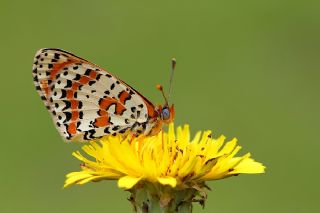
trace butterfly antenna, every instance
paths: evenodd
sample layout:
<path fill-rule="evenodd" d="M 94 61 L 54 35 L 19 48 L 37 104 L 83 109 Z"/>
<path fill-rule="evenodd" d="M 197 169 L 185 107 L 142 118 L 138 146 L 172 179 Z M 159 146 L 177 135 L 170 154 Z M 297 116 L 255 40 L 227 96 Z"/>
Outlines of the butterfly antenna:
<path fill-rule="evenodd" d="M 170 100 L 171 92 L 172 92 L 173 78 L 176 65 L 176 59 L 174 58 L 173 57 L 171 61 L 172 63 L 171 69 L 172 67 L 171 73 L 169 85 L 168 100 L 168 101 Z"/>
<path fill-rule="evenodd" d="M 168 105 L 168 101 L 164 93 L 162 85 L 158 85 L 156 86 L 158 90 L 162 93 L 162 95 L 165 100 L 165 105 Z"/>
<path fill-rule="evenodd" d="M 170 99 L 170 97 L 172 89 L 173 78 L 174 72 L 176 65 L 176 59 L 174 58 L 172 58 L 172 67 L 171 67 L 172 69 L 170 79 L 169 86 L 168 99 L 164 93 L 162 85 L 157 85 L 157 88 L 160 92 L 161 90 L 162 95 L 165 100 L 165 105 L 168 106 L 168 102 Z"/>

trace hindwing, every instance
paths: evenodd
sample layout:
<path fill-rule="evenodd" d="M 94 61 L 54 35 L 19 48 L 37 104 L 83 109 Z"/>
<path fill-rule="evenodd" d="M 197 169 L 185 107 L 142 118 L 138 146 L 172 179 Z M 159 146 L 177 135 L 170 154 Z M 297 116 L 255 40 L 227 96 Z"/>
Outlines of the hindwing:
<path fill-rule="evenodd" d="M 50 113 L 58 130 L 67 141 L 85 141 L 101 137 L 110 134 L 122 133 L 131 128 L 136 124 L 146 123 L 151 118 L 156 116 L 156 112 L 153 104 L 135 90 L 112 74 L 96 65 L 86 60 L 65 51 L 57 49 L 40 49 L 36 54 L 34 59 L 33 72 L 34 81 L 36 88 Z"/>

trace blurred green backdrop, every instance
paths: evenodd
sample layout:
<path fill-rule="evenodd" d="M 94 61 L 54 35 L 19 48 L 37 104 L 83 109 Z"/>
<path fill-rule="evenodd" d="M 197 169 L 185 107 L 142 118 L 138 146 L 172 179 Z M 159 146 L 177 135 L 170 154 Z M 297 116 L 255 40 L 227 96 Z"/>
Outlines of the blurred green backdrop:
<path fill-rule="evenodd" d="M 267 173 L 263 175 L 243 175 L 235 178 L 209 183 L 212 188 L 204 211 L 197 205 L 194 212 L 319 212 L 319 164 L 318 155 L 320 144 L 318 137 L 320 115 L 319 111 L 320 71 L 320 5 L 319 1 L 281 1 L 277 0 L 261 1 L 250 0 L 236 1 L 208 0 L 196 1 L 184 0 L 158 1 L 142 0 L 134 1 L 96 0 L 86 1 L 0 0 L 1 85 L 1 141 L 0 212 L 132 212 L 130 203 L 126 201 L 127 193 L 117 189 L 116 182 L 109 181 L 62 189 L 65 174 L 79 169 L 79 163 L 70 154 L 79 148 L 80 144 L 65 144 L 55 129 L 49 115 L 34 88 L 31 68 L 36 50 L 45 47 L 62 48 L 94 62 L 116 74 L 155 103 L 163 103 L 162 98 L 155 88 L 156 83 L 162 83 L 166 86 L 169 79 L 171 57 L 176 57 L 178 61 L 174 84 L 173 100 L 176 106 L 176 124 L 190 123 L 193 131 L 212 129 L 216 136 L 223 134 L 230 138 L 237 137 L 244 153 L 250 151 L 254 158 L 267 166 Z"/>

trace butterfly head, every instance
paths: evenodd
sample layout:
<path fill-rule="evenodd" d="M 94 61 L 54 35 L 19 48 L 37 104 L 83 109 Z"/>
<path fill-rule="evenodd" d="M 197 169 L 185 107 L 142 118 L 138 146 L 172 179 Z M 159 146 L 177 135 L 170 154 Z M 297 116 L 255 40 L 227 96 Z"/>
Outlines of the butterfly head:
<path fill-rule="evenodd" d="M 162 107 L 161 104 L 158 108 L 158 111 L 160 119 L 165 123 L 168 124 L 173 121 L 175 112 L 174 111 L 174 105 L 169 106 L 168 101 L 168 100 L 165 95 L 163 91 L 163 87 L 161 85 L 157 85 L 157 89 L 162 92 L 162 94 L 165 100 L 165 103 Z"/>
<path fill-rule="evenodd" d="M 162 121 L 167 124 L 171 123 L 174 119 L 174 113 L 175 115 L 174 109 L 174 105 L 172 104 L 171 106 L 165 105 L 163 106 L 165 107 L 160 107 L 160 116 Z"/>

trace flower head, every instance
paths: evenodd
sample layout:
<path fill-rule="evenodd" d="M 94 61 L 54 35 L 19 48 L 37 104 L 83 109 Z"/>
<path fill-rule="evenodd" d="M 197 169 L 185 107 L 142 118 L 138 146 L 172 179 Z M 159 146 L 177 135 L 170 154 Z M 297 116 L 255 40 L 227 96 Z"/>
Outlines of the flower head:
<path fill-rule="evenodd" d="M 179 127 L 175 133 L 173 124 L 170 124 L 168 132 L 161 132 L 155 136 L 147 137 L 127 137 L 120 135 L 104 137 L 98 141 L 93 141 L 89 144 L 83 146 L 83 151 L 92 158 L 90 159 L 83 156 L 79 151 L 72 154 L 82 162 L 81 167 L 83 171 L 68 173 L 64 188 L 74 184 L 83 184 L 91 181 L 110 180 L 118 180 L 118 186 L 131 192 L 130 200 L 133 205 L 135 212 L 192 212 L 192 202 L 198 202 L 203 206 L 207 196 L 205 189 L 208 189 L 204 181 L 220 179 L 244 173 L 263 173 L 265 168 L 262 164 L 255 161 L 251 158 L 249 153 L 239 157 L 234 157 L 241 147 L 237 145 L 237 140 L 234 139 L 224 144 L 225 137 L 221 135 L 218 139 L 213 139 L 210 131 L 198 132 L 192 140 L 190 136 L 189 126 Z"/>
<path fill-rule="evenodd" d="M 241 148 L 237 144 L 237 140 L 233 139 L 224 145 L 225 137 L 221 136 L 216 139 L 212 138 L 210 131 L 198 132 L 192 140 L 190 136 L 189 126 L 179 127 L 175 133 L 173 124 L 170 124 L 168 133 L 162 132 L 155 136 L 149 137 L 140 137 L 134 138 L 120 136 L 122 135 L 103 137 L 99 142 L 93 141 L 89 144 L 83 146 L 83 151 L 93 158 L 91 160 L 83 156 L 79 151 L 72 154 L 82 162 L 82 171 L 69 173 L 64 186 L 66 187 L 75 184 L 82 184 L 92 181 L 97 181 L 105 179 L 113 179 L 118 180 L 118 187 L 126 189 L 131 189 L 139 183 L 145 181 L 151 183 L 156 183 L 180 189 L 196 187 L 198 185 L 202 185 L 204 181 L 220 179 L 244 173 L 263 173 L 265 168 L 262 164 L 255 161 L 251 158 L 249 153 L 239 157 L 234 157 Z"/>

